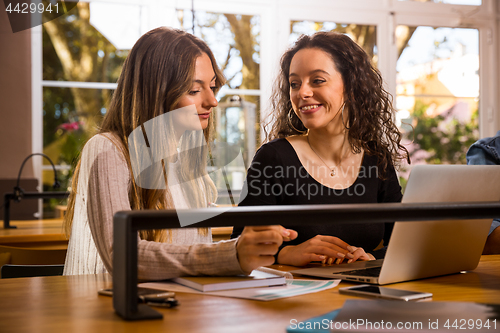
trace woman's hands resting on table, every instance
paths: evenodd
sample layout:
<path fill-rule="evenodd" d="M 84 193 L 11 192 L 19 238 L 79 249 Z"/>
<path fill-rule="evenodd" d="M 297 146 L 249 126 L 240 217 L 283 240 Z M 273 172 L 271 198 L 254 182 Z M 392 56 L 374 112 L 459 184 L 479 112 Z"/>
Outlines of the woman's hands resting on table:
<path fill-rule="evenodd" d="M 298 245 L 292 245 L 283 247 L 278 256 L 278 263 L 283 264 L 297 266 L 303 266 L 313 261 L 320 261 L 328 264 L 335 263 L 339 264 L 344 260 L 349 263 L 359 260 L 376 260 L 371 254 L 365 252 L 363 248 L 359 247 L 351 246 L 337 237 L 318 235 Z"/>
<path fill-rule="evenodd" d="M 246 274 L 250 274 L 252 270 L 262 266 L 272 265 L 275 261 L 274 255 L 278 252 L 279 248 L 283 241 L 289 241 L 295 239 L 297 236 L 297 232 L 290 229 L 286 229 L 281 226 L 257 226 L 253 227 L 245 227 L 241 235 L 238 240 L 236 247 L 239 263 L 241 268 Z"/>

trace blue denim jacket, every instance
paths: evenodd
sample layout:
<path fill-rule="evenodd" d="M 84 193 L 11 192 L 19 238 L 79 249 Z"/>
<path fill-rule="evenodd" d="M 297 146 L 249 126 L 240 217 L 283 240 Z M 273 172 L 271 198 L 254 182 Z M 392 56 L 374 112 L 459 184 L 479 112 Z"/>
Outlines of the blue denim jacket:
<path fill-rule="evenodd" d="M 481 139 L 471 145 L 466 155 L 468 165 L 500 165 L 500 131 L 498 131 L 494 137 L 492 137 Z M 494 219 L 490 229 L 490 234 L 496 228 L 500 226 L 500 219 Z"/>

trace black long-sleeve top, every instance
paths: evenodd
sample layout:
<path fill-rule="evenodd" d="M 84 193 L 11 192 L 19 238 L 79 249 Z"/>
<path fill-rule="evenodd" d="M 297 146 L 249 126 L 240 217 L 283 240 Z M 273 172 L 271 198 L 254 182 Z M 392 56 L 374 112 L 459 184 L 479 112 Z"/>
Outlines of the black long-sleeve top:
<path fill-rule="evenodd" d="M 376 157 L 365 154 L 363 160 L 358 177 L 350 187 L 338 190 L 327 187 L 318 182 L 309 174 L 301 163 L 294 149 L 286 139 L 276 139 L 262 146 L 257 152 L 248 171 L 244 189 L 241 194 L 239 206 L 278 205 L 333 204 L 366 203 L 400 202 L 402 198 L 401 188 L 394 167 L 390 165 L 385 176 L 385 180 L 381 180 L 378 173 Z M 387 245 L 392 231 L 393 223 L 353 224 L 309 225 L 306 219 L 303 226 L 291 228 L 298 232 L 298 236 L 295 240 L 283 243 L 282 247 L 289 245 L 297 245 L 317 235 L 329 235 L 337 237 L 351 245 L 363 248 L 366 252 L 370 252 L 377 258 L 382 258 L 385 254 L 385 249 L 373 251 L 382 241 Z M 244 228 L 234 227 L 232 238 L 239 236 Z M 286 220 L 278 220 L 271 223 L 287 227 Z"/>

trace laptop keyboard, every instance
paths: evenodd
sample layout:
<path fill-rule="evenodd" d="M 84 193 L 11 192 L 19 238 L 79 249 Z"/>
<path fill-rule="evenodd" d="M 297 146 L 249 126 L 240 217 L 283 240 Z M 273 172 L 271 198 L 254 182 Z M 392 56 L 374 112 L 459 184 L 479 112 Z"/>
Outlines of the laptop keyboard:
<path fill-rule="evenodd" d="M 358 276 L 362 276 L 377 277 L 380 275 L 381 267 L 373 267 L 375 268 L 370 268 L 359 270 L 347 271 L 339 273 L 334 273 L 336 274 L 345 275 Z"/>

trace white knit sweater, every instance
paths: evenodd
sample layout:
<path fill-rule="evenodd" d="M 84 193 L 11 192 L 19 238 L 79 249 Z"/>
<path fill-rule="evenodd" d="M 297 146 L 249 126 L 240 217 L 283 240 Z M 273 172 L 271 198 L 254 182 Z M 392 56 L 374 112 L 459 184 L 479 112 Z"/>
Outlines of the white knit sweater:
<path fill-rule="evenodd" d="M 111 134 L 99 134 L 90 139 L 84 147 L 81 157 L 81 162 L 71 235 L 69 242 L 64 271 L 64 275 L 94 274 L 112 272 L 113 234 L 113 215 L 118 211 L 131 210 L 128 196 L 131 182 L 129 169 L 123 156 L 114 143 L 117 139 Z M 228 275 L 243 274 L 238 262 L 236 252 L 236 240 L 224 241 L 216 243 L 211 242 L 211 232 L 206 236 L 201 235 L 196 228 L 172 229 L 172 244 L 138 240 L 138 279 L 153 280 L 165 279 L 185 275 Z M 180 190 L 170 189 L 176 209 L 187 208 L 187 204 Z M 170 168 L 177 167 L 171 163 Z"/>

